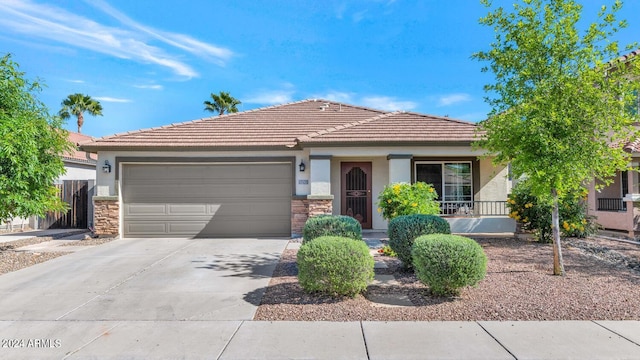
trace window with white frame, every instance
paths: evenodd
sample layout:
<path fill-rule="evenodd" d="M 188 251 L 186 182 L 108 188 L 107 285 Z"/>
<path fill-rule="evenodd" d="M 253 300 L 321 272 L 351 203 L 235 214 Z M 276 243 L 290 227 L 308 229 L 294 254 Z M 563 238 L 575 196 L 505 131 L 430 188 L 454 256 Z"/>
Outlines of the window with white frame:
<path fill-rule="evenodd" d="M 473 201 L 472 174 L 472 169 L 471 162 L 445 162 L 419 161 L 415 163 L 415 180 L 432 184 L 438 194 L 438 201 L 455 202 Z"/>

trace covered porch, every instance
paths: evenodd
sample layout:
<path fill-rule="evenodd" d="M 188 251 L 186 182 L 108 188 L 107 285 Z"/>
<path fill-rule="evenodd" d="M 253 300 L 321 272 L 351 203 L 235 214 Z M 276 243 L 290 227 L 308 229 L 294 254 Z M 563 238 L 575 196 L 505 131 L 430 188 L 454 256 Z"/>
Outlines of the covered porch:
<path fill-rule="evenodd" d="M 628 237 L 634 239 L 640 237 L 640 202 L 639 173 L 636 169 L 632 171 L 621 171 L 617 173 L 611 184 L 599 190 L 596 190 L 596 183 L 592 182 L 589 187 L 588 204 L 588 214 L 597 217 L 596 222 L 602 226 L 604 230 L 609 230 L 619 232 Z M 634 159 L 633 168 L 638 169 L 638 159 Z"/>
<path fill-rule="evenodd" d="M 378 212 L 377 197 L 386 185 L 397 182 L 413 183 L 417 181 L 422 181 L 432 184 L 439 195 L 440 215 L 448 219 L 454 233 L 513 233 L 515 226 L 513 219 L 508 218 L 506 199 L 511 187 L 506 168 L 495 168 L 489 159 L 479 159 L 466 148 L 454 156 L 450 153 L 456 150 L 449 147 L 444 155 L 440 149 L 416 149 L 410 154 L 393 153 L 386 149 L 378 148 L 365 151 L 361 149 L 321 149 L 322 153 L 311 150 L 308 155 L 309 173 L 309 194 L 307 198 L 310 216 L 313 212 L 311 208 L 320 200 L 329 208 L 322 208 L 330 213 L 352 216 L 359 221 L 364 229 L 378 230 L 383 231 L 387 229 L 387 223 Z"/>

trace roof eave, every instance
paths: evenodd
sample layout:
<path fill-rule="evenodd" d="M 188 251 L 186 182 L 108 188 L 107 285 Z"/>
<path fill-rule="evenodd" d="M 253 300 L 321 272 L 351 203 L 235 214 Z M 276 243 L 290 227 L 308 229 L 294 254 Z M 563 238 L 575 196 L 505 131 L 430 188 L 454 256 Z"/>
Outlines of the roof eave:
<path fill-rule="evenodd" d="M 369 147 L 390 146 L 394 147 L 403 146 L 430 146 L 428 147 L 437 146 L 471 146 L 474 141 L 465 140 L 459 141 L 370 141 L 364 140 L 362 141 L 334 141 L 330 142 L 324 141 L 310 141 L 300 142 L 299 144 L 302 148 L 313 147 Z"/>
<path fill-rule="evenodd" d="M 205 151 L 278 151 L 299 150 L 302 148 L 297 145 L 267 145 L 245 146 L 160 146 L 154 145 L 150 146 L 130 145 L 84 145 L 80 147 L 80 149 L 87 152 L 96 153 L 103 151 L 175 151 L 182 152 Z"/>

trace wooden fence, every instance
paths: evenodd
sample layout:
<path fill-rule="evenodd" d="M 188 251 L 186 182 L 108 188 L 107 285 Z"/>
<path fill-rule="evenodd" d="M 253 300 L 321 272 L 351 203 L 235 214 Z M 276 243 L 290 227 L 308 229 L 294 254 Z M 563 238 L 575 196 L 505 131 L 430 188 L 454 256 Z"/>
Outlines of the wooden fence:
<path fill-rule="evenodd" d="M 44 218 L 40 218 L 39 222 L 41 229 L 70 228 L 75 228 L 84 229 L 88 228 L 88 181 L 84 180 L 64 180 L 62 184 L 57 184 L 59 191 L 60 198 L 69 206 L 67 212 L 49 212 Z"/>

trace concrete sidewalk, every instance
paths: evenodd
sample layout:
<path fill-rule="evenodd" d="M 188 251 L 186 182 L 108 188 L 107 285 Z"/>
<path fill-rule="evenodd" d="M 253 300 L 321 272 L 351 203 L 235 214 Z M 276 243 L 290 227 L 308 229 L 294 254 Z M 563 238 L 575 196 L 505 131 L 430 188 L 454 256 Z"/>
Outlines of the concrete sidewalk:
<path fill-rule="evenodd" d="M 69 358 L 140 358 L 277 359 L 640 359 L 640 321 L 616 321 L 478 322 L 273 322 L 251 321 L 64 321 L 32 321 L 24 322 L 0 321 L 0 336 L 3 340 L 0 357 L 16 359 L 29 358 Z"/>
<path fill-rule="evenodd" d="M 85 229 L 49 229 L 47 230 L 37 230 L 21 232 L 1 233 L 0 236 L 0 243 L 11 242 L 11 241 L 24 240 L 39 237 L 44 238 L 42 237 L 57 239 L 79 234 L 89 233 L 89 230 Z"/>

